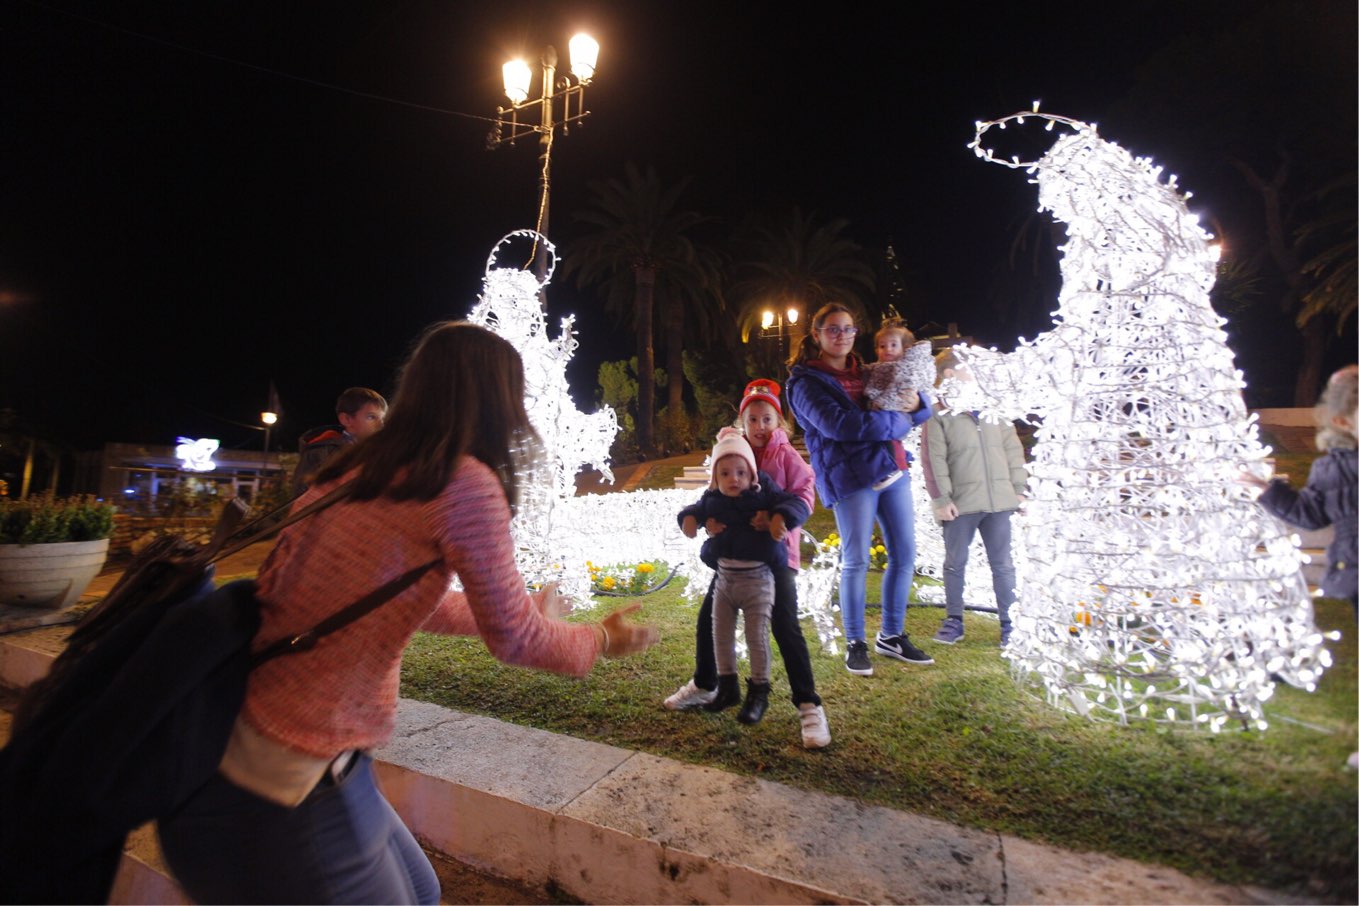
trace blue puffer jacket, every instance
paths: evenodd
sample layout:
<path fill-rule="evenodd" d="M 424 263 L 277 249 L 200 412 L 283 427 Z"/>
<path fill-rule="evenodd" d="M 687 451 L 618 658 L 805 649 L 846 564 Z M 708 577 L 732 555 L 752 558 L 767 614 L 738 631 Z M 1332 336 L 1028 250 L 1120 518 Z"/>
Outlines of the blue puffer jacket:
<path fill-rule="evenodd" d="M 786 396 L 798 422 L 802 427 L 822 504 L 829 508 L 841 499 L 873 485 L 897 469 L 892 443 L 929 419 L 933 412 L 928 398 L 921 393 L 921 408 L 912 413 L 889 411 L 867 411 L 857 406 L 833 376 L 817 369 L 799 365 L 793 367 L 785 388 Z"/>
<path fill-rule="evenodd" d="M 1359 507 L 1358 455 L 1354 449 L 1332 449 L 1314 462 L 1307 483 L 1301 490 L 1295 490 L 1285 481 L 1276 478 L 1259 498 L 1259 503 L 1280 519 L 1309 530 L 1335 525 L 1334 539 L 1327 549 L 1328 566 L 1322 582 L 1322 591 L 1327 596 L 1356 602 L 1359 596 L 1359 534 L 1357 514 Z"/>

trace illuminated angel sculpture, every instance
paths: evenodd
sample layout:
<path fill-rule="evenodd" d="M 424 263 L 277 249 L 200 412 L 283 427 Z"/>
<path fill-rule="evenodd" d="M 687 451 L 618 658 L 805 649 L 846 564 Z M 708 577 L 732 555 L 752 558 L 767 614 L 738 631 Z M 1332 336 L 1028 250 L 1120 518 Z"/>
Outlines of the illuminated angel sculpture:
<path fill-rule="evenodd" d="M 521 502 L 512 525 L 518 567 L 530 584 L 557 583 L 559 592 L 577 607 L 592 607 L 590 564 L 605 566 L 663 560 L 676 577 L 687 580 L 686 595 L 696 602 L 707 588 L 713 572 L 699 560 L 700 542 L 683 537 L 675 516 L 693 498 L 693 492 L 681 489 L 649 490 L 575 496 L 575 478 L 582 466 L 591 465 L 612 482 L 607 453 L 617 431 L 616 415 L 608 406 L 589 414 L 578 411 L 571 398 L 565 370 L 578 345 L 573 332 L 573 318 L 563 318 L 556 339 L 550 338 L 539 295 L 553 275 L 549 272 L 543 282 L 524 269 L 497 266 L 497 255 L 513 240 L 524 238 L 545 244 L 555 266 L 555 250 L 542 235 L 524 229 L 501 239 L 489 258 L 481 296 L 467 318 L 507 338 L 520 352 L 524 365 L 526 410 L 541 440 L 541 455 L 530 462 L 527 477 L 521 483 Z M 801 569 L 798 579 L 800 608 L 812 615 L 823 643 L 834 652 L 836 627 L 830 604 L 839 564 L 833 549 L 820 546 L 814 563 Z"/>
<path fill-rule="evenodd" d="M 1033 111 L 978 124 L 972 148 L 979 157 L 1036 175 L 1040 206 L 1066 225 L 1061 289 L 1052 329 L 1009 353 L 959 346 L 959 357 L 976 381 L 949 388 L 952 397 L 992 418 L 1032 418 L 1037 425 L 1024 524 L 1026 559 L 1021 563 L 1013 634 L 1007 652 L 1017 676 L 1040 683 L 1051 703 L 1094 719 L 1266 728 L 1263 707 L 1279 680 L 1311 690 L 1330 660 L 1314 621 L 1296 537 L 1259 507 L 1237 477 L 1242 468 L 1263 472 L 1266 454 L 1242 397 L 1243 381 L 1209 298 L 1218 256 L 1175 186 L 1175 178 L 1161 182 L 1161 169 L 1100 138 L 1093 125 Z M 1037 162 L 1000 159 L 981 143 L 986 132 L 1027 120 L 1068 129 Z"/>

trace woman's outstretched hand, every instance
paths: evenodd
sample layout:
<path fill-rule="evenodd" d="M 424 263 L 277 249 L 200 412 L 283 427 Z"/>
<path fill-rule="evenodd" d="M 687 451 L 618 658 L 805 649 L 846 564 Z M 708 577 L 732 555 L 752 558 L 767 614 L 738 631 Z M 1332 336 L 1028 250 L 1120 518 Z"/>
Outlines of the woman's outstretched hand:
<path fill-rule="evenodd" d="M 638 602 L 633 602 L 611 613 L 597 624 L 604 636 L 600 653 L 609 658 L 615 658 L 645 651 L 660 640 L 659 631 L 654 627 L 635 623 L 627 619 L 627 615 L 640 611 L 642 604 Z"/>

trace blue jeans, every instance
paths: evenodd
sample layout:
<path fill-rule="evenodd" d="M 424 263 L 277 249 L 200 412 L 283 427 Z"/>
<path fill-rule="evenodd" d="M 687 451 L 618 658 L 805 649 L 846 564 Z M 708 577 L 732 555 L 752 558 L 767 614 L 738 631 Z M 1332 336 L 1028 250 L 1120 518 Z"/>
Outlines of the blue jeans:
<path fill-rule="evenodd" d="M 327 778 L 299 805 L 291 809 L 239 788 L 218 773 L 175 814 L 157 823 L 164 857 L 178 881 L 195 903 L 349 903 L 438 904 L 441 888 L 429 860 L 376 786 L 370 756 L 360 752 L 344 777 L 336 783 Z"/>
<path fill-rule="evenodd" d="M 968 513 L 942 523 L 942 531 L 945 548 L 943 574 L 946 597 L 946 612 L 948 616 L 961 618 L 964 610 L 965 572 L 969 557 L 969 550 L 975 533 L 980 532 L 990 567 L 998 615 L 1002 628 L 1010 626 L 1009 609 L 1015 598 L 1015 573 L 1011 553 L 1011 511 L 988 513 Z"/>
<path fill-rule="evenodd" d="M 839 596 L 843 629 L 846 640 L 866 640 L 865 620 L 866 582 L 870 548 L 875 521 L 880 528 L 888 557 L 882 583 L 881 633 L 886 637 L 902 634 L 908 599 L 914 575 L 915 549 L 911 476 L 909 472 L 883 490 L 864 489 L 840 500 L 832 507 L 841 540 L 841 569 Z"/>

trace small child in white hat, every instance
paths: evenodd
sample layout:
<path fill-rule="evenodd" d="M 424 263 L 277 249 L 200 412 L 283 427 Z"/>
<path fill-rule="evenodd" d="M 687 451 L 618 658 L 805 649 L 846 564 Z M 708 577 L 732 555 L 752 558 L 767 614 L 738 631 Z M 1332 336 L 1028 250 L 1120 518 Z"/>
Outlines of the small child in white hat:
<path fill-rule="evenodd" d="M 810 509 L 800 497 L 785 492 L 765 474 L 758 471 L 752 446 L 734 429 L 723 429 L 710 457 L 711 483 L 698 501 L 682 509 L 677 518 L 686 537 L 695 538 L 699 527 L 713 520 L 726 527 L 704 540 L 701 556 L 705 564 L 717 571 L 713 610 L 713 641 L 718 672 L 718 690 L 713 700 L 704 706 L 707 711 L 720 711 L 741 701 L 735 651 L 736 612 L 742 612 L 751 671 L 746 698 L 737 719 L 749 725 L 759 721 L 767 708 L 770 685 L 769 625 L 774 596 L 773 568 L 782 567 L 788 554 L 781 542 L 786 533 L 806 520 Z M 760 510 L 768 513 L 769 531 L 756 531 L 750 522 Z"/>

